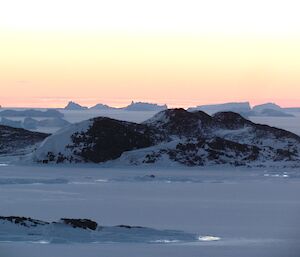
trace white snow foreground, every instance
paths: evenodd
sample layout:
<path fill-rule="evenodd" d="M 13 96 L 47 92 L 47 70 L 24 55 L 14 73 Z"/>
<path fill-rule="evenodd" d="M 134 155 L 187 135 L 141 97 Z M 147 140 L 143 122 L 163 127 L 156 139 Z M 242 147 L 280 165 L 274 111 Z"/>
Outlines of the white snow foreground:
<path fill-rule="evenodd" d="M 0 242 L 5 242 L 9 241 L 14 242 L 56 243 L 107 243 L 105 242 L 115 243 L 169 243 L 190 242 L 216 240 L 221 239 L 217 237 L 202 237 L 198 235 L 175 230 L 161 230 L 145 227 L 124 225 L 112 226 L 101 226 L 92 220 L 84 219 L 62 219 L 56 222 L 49 222 L 23 217 L 18 217 L 14 216 L 4 217 L 0 217 Z"/>
<path fill-rule="evenodd" d="M 190 257 L 201 256 L 230 257 L 234 256 L 245 257 L 299 257 L 300 235 L 298 224 L 300 179 L 298 170 L 270 170 L 235 168 L 163 168 L 153 167 L 107 168 L 91 165 L 9 165 L 0 167 L 2 181 L 16 178 L 44 182 L 43 184 L 9 184 L 0 186 L 1 216 L 8 217 L 12 215 L 39 218 L 41 222 L 58 221 L 61 217 L 88 218 L 96 221 L 105 228 L 99 231 L 77 228 L 63 224 L 27 228 L 20 225 L 7 223 L 8 229 L 0 224 L 0 231 L 3 235 L 0 245 L 0 255 L 4 257 L 49 257 L 57 256 L 88 257 L 98 257 L 102 254 L 106 257 L 167 257 Z M 158 231 L 173 230 L 184 231 L 184 239 L 178 243 L 178 235 L 170 237 L 163 233 L 153 239 L 149 237 L 150 231 L 121 228 L 112 226 L 118 224 L 138 225 L 147 228 L 155 228 L 155 236 Z M 69 181 L 68 183 L 47 184 L 46 180 L 54 180 L 59 178 Z M 104 238 L 111 240 L 103 242 L 98 237 L 100 232 L 105 232 Z M 193 241 L 186 241 L 186 232 L 193 237 Z M 120 241 L 129 237 L 134 240 L 128 242 Z M 61 232 L 65 239 L 55 236 Z M 90 238 L 99 240 L 92 242 Z"/>

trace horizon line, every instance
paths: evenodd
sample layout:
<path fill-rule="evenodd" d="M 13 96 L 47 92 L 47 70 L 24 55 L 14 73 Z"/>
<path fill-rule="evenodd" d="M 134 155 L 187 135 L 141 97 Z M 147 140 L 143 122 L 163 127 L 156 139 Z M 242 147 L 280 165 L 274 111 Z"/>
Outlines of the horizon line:
<path fill-rule="evenodd" d="M 299 105 L 294 104 L 288 105 L 283 105 L 279 104 L 275 101 L 261 101 L 254 104 L 249 101 L 225 101 L 223 102 L 219 101 L 207 103 L 190 104 L 168 103 L 168 102 L 144 100 L 130 100 L 126 99 L 126 102 L 130 103 L 124 105 L 122 104 L 118 104 L 116 105 L 112 103 L 106 103 L 102 101 L 96 102 L 92 104 L 83 104 L 76 100 L 66 100 L 66 102 L 60 106 L 52 106 L 47 104 L 43 106 L 41 105 L 28 105 L 26 104 L 18 106 L 4 105 L 0 105 L 0 109 L 20 109 L 24 108 L 29 109 L 64 109 L 69 102 L 73 102 L 83 107 L 87 107 L 89 109 L 94 106 L 98 104 L 102 104 L 114 108 L 120 109 L 126 107 L 132 103 L 145 103 L 161 105 L 166 105 L 168 109 L 173 108 L 181 108 L 186 109 L 192 107 L 204 106 L 209 105 L 217 105 L 233 103 L 249 103 L 250 108 L 253 108 L 255 106 L 270 103 L 276 104 L 282 108 L 300 108 L 300 102 Z M 196 102 L 196 100 L 190 100 L 190 102 Z M 68 99 L 63 97 L 59 99 Z M 52 100 L 52 97 L 48 98 Z M 60 105 L 59 103 L 56 104 Z M 39 98 L 42 99 L 44 98 Z M 112 101 L 107 101 L 110 102 Z"/>

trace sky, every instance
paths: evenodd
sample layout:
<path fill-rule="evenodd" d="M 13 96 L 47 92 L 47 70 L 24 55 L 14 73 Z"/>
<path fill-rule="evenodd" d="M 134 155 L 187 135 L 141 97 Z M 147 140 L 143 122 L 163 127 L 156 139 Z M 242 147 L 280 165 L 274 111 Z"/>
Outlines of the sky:
<path fill-rule="evenodd" d="M 70 99 L 89 106 L 99 103 L 121 106 L 128 104 L 132 100 L 165 103 L 172 107 L 180 106 L 184 107 L 205 104 L 238 101 L 250 101 L 252 105 L 267 102 L 275 102 L 283 106 L 300 106 L 300 1 L 254 0 L 250 1 L 236 0 L 154 0 L 148 1 L 136 0 L 10 0 L 0 2 L 0 102 L 1 106 L 22 107 L 63 107 Z"/>

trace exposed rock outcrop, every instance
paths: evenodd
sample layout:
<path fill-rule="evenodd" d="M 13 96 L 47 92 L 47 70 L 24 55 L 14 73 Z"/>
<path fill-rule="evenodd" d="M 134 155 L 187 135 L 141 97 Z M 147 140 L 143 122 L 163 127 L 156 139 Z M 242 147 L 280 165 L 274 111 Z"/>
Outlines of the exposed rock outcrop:
<path fill-rule="evenodd" d="M 182 109 L 168 109 L 157 114 L 152 118 L 140 124 L 121 121 L 100 117 L 73 126 L 59 135 L 54 135 L 48 138 L 36 152 L 35 161 L 50 162 L 93 162 L 98 163 L 117 159 L 133 164 L 165 162 L 174 162 L 190 166 L 197 165 L 214 165 L 218 164 L 243 165 L 275 165 L 282 161 L 300 164 L 300 137 L 290 132 L 265 125 L 256 124 L 233 112 L 221 112 L 211 116 L 201 111 L 189 112 Z M 61 138 L 70 138 L 64 143 L 57 143 Z"/>

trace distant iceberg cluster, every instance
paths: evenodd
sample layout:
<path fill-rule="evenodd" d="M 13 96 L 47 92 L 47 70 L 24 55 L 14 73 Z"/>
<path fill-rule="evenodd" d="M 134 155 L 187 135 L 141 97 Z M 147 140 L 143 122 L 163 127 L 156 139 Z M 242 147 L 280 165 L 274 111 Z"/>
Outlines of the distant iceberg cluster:
<path fill-rule="evenodd" d="M 267 103 L 259 105 L 255 105 L 252 109 L 249 102 L 233 102 L 231 103 L 227 103 L 208 105 L 201 105 L 196 107 L 188 108 L 188 111 L 203 111 L 209 114 L 213 114 L 219 112 L 230 111 L 238 113 L 245 117 L 255 116 L 272 117 L 293 117 L 294 115 L 288 112 L 291 110 L 288 108 L 283 108 L 278 105 L 274 103 Z"/>
<path fill-rule="evenodd" d="M 164 110 L 168 108 L 167 105 L 159 105 L 154 103 L 140 102 L 136 102 L 132 101 L 128 106 L 118 108 L 116 107 L 112 107 L 105 104 L 101 104 L 101 103 L 95 105 L 89 108 L 85 106 L 81 106 L 81 105 L 72 101 L 70 101 L 66 106 L 64 109 L 67 110 L 86 110 L 90 109 L 91 110 L 116 110 L 135 111 L 160 111 Z"/>

